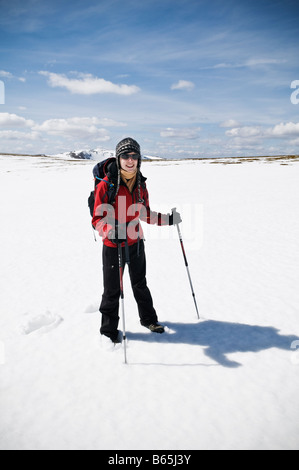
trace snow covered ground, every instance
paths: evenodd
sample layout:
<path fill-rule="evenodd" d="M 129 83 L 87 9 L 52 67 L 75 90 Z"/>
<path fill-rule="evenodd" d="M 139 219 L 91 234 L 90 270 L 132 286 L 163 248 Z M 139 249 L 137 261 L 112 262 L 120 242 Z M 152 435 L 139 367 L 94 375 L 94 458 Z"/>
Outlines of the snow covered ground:
<path fill-rule="evenodd" d="M 165 335 L 154 335 L 140 326 L 126 270 L 125 275 L 125 303 L 128 365 L 124 364 L 122 347 L 110 352 L 102 345 L 98 332 L 100 321 L 98 307 L 101 297 L 101 241 L 94 242 L 86 200 L 92 187 L 92 161 L 67 161 L 53 158 L 0 156 L 1 225 L 0 376 L 0 449 L 107 449 L 111 450 L 256 449 L 299 449 L 299 275 L 299 162 L 259 161 L 223 165 L 220 161 L 144 162 L 141 169 L 147 177 L 152 209 L 169 212 L 176 205 L 183 218 L 182 230 L 201 319 L 197 318 L 175 227 L 145 227 L 149 285 L 160 320 L 168 327 Z"/>

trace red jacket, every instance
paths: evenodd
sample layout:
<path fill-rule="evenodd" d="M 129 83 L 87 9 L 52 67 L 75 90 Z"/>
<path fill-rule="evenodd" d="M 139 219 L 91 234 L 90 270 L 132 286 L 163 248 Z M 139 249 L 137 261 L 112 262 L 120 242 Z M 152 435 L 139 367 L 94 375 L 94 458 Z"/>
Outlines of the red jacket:
<path fill-rule="evenodd" d="M 137 182 L 131 194 L 125 183 L 121 180 L 118 193 L 113 203 L 109 205 L 108 198 L 108 190 L 109 180 L 107 175 L 97 186 L 95 192 L 95 202 L 92 223 L 102 238 L 105 245 L 112 247 L 117 247 L 108 237 L 109 231 L 115 229 L 115 225 L 118 225 L 120 238 L 125 238 L 124 232 L 126 229 L 128 245 L 131 245 L 137 242 L 139 238 L 143 238 L 143 233 L 140 220 L 150 224 L 165 225 L 169 225 L 169 215 L 155 212 L 150 209 L 149 202 L 149 197 L 145 182 L 146 178 L 141 175 L 140 193 L 140 197 L 144 202 L 138 202 L 139 198 Z"/>

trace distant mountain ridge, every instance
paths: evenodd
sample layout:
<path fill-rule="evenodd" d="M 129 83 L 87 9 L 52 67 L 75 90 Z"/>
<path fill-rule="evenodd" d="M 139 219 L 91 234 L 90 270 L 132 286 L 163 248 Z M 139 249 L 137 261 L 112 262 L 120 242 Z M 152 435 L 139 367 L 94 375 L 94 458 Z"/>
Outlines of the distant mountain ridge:
<path fill-rule="evenodd" d="M 99 148 L 96 149 L 87 149 L 89 150 L 83 149 L 75 150 L 58 154 L 54 156 L 56 157 L 86 160 L 92 160 L 101 161 L 107 158 L 115 157 L 115 151 L 109 149 Z M 163 158 L 156 156 L 142 155 L 142 160 L 163 160 Z"/>

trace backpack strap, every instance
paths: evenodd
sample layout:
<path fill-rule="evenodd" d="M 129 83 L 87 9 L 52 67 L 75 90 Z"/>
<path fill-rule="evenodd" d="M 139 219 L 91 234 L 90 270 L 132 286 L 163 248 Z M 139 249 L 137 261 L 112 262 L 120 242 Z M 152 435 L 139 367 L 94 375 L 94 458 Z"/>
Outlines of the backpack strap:
<path fill-rule="evenodd" d="M 105 181 L 109 187 L 114 187 L 115 185 L 111 182 L 109 180 L 107 181 L 106 179 L 98 177 L 99 176 L 95 176 L 95 180 L 101 181 Z M 95 182 L 95 185 L 99 184 Z"/>

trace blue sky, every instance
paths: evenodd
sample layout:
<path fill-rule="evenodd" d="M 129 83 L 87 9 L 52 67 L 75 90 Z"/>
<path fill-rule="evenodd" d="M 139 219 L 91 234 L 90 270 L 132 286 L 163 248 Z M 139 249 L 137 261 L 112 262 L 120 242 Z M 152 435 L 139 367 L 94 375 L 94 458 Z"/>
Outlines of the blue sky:
<path fill-rule="evenodd" d="M 299 153 L 299 2 L 295 0 L 276 1 L 210 0 L 125 0 L 71 0 L 0 0 L 0 152 L 8 152 L 53 154 L 75 149 L 100 147 L 113 149 L 119 140 L 130 135 L 140 142 L 143 153 L 168 157 L 202 157 Z M 1 86 L 5 88 L 1 99 Z"/>

